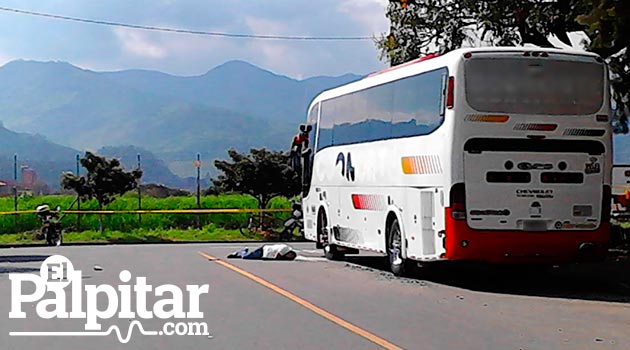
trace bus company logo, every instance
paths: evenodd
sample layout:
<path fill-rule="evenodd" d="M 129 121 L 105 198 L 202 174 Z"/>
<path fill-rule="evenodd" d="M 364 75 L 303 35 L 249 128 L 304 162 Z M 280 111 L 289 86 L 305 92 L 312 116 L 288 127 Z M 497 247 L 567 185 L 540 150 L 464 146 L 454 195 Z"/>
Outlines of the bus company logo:
<path fill-rule="evenodd" d="M 521 162 L 516 166 L 521 170 L 549 170 L 553 168 L 553 165 L 549 163 L 535 163 L 525 162 Z"/>
<path fill-rule="evenodd" d="M 600 170 L 600 165 L 598 162 L 597 158 L 593 157 L 592 157 L 588 160 L 591 162 L 585 163 L 585 173 L 587 174 L 591 174 L 600 173 L 601 169 Z"/>
<path fill-rule="evenodd" d="M 516 192 L 516 196 L 520 198 L 552 198 L 554 197 L 552 189 L 517 189 Z"/>
<path fill-rule="evenodd" d="M 10 331 L 9 336 L 108 336 L 114 331 L 121 343 L 128 343 L 135 326 L 142 335 L 158 336 L 209 335 L 207 322 L 185 322 L 181 319 L 203 319 L 204 315 L 199 309 L 199 299 L 202 294 L 208 294 L 209 285 L 187 285 L 188 311 L 184 311 L 184 293 L 177 285 L 165 284 L 154 287 L 146 283 L 146 277 L 136 277 L 133 285 L 129 283 L 132 277 L 130 271 L 124 270 L 119 273 L 119 278 L 122 283 L 116 288 L 108 284 L 95 285 L 83 284 L 82 272 L 74 269 L 70 260 L 62 255 L 54 255 L 47 258 L 41 265 L 39 274 L 19 273 L 8 274 L 11 284 L 11 309 L 9 313 L 9 319 L 26 319 L 28 314 L 22 309 L 27 304 L 37 303 L 34 308 L 36 315 L 43 319 L 85 319 L 84 330 L 70 331 L 30 331 L 26 332 Z M 122 334 L 119 326 L 113 325 L 102 331 L 101 320 L 115 318 L 130 320 L 126 335 Z M 180 322 L 164 322 L 160 330 L 145 330 L 138 318 L 143 319 L 153 319 L 154 317 L 165 320 L 172 319 Z M 151 291 L 155 297 L 161 298 L 149 308 L 147 304 L 147 296 Z M 68 310 L 66 303 L 66 292 L 70 293 L 71 306 Z M 29 293 L 25 293 L 24 285 L 29 283 L 35 288 L 28 288 Z M 107 305 L 99 310 L 98 305 Z M 97 300 L 106 302 L 97 304 Z"/>
<path fill-rule="evenodd" d="M 351 152 L 348 152 L 346 158 L 341 151 L 336 158 L 335 166 L 341 164 L 341 173 L 342 177 L 344 177 L 349 181 L 355 181 L 355 169 L 352 164 Z"/>

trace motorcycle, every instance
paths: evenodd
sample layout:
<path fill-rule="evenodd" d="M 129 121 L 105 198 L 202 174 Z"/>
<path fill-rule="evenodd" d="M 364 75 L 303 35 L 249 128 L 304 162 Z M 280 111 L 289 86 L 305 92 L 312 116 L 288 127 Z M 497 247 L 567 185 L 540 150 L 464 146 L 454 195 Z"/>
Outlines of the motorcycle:
<path fill-rule="evenodd" d="M 41 205 L 36 208 L 36 212 L 42 224 L 41 231 L 35 236 L 39 241 L 44 239 L 49 246 L 60 246 L 63 240 L 63 236 L 59 214 L 61 208 L 58 205 L 53 212 L 48 205 Z"/>
<path fill-rule="evenodd" d="M 293 237 L 293 233 L 295 229 L 299 229 L 300 234 L 303 238 L 304 234 L 304 230 L 302 208 L 301 204 L 298 202 L 292 202 L 292 216 L 283 222 L 283 229 L 279 236 L 280 240 L 285 241 L 289 241 Z"/>

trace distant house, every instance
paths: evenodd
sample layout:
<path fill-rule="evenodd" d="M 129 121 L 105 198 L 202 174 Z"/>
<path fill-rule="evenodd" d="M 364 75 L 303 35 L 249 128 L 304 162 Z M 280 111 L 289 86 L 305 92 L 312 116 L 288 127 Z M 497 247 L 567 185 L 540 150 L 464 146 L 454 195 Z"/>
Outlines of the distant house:
<path fill-rule="evenodd" d="M 12 196 L 14 187 L 17 191 L 18 196 L 28 196 L 45 194 L 49 193 L 49 186 L 38 180 L 38 176 L 36 171 L 24 164 L 21 168 L 21 182 L 16 182 L 13 180 L 0 180 L 0 196 Z"/>
<path fill-rule="evenodd" d="M 22 181 L 22 185 L 25 187 L 30 187 L 31 189 L 35 187 L 38 178 L 37 173 L 34 169 L 30 168 L 27 166 L 22 166 L 21 169 Z"/>

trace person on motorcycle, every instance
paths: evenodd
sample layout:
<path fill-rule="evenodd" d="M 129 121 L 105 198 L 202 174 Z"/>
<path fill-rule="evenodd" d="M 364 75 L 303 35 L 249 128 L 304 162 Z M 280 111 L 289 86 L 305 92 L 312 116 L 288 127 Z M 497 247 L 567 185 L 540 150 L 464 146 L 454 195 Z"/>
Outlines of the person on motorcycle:
<path fill-rule="evenodd" d="M 46 239 L 49 245 L 60 245 L 62 240 L 61 226 L 58 221 L 58 215 L 59 207 L 53 212 L 48 204 L 43 204 L 36 207 L 36 212 L 42 224 L 42 228 L 39 234 L 35 235 L 37 239 Z"/>

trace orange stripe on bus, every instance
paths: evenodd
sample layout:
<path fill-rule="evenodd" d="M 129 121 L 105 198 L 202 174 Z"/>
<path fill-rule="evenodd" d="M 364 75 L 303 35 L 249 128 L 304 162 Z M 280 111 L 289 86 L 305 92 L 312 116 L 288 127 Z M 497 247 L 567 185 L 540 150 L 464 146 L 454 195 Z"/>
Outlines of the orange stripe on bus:
<path fill-rule="evenodd" d="M 421 156 L 402 157 L 401 160 L 402 169 L 404 174 L 441 174 L 442 170 L 440 160 L 437 155 L 425 155 Z"/>

